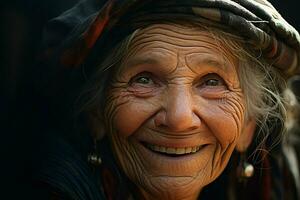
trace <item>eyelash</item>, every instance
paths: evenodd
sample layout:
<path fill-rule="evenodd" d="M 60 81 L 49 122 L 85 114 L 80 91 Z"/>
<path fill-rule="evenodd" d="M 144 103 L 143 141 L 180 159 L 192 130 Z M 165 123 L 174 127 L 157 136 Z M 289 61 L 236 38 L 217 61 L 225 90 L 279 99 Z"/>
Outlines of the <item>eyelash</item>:
<path fill-rule="evenodd" d="M 129 85 L 135 84 L 133 83 L 144 85 L 148 85 L 148 83 L 145 83 L 145 84 L 141 82 L 138 81 L 142 78 L 145 78 L 149 80 L 149 82 L 152 82 L 150 83 L 155 84 L 155 82 L 151 73 L 145 72 L 143 72 L 138 74 L 137 75 L 130 79 L 129 83 L 131 84 Z"/>

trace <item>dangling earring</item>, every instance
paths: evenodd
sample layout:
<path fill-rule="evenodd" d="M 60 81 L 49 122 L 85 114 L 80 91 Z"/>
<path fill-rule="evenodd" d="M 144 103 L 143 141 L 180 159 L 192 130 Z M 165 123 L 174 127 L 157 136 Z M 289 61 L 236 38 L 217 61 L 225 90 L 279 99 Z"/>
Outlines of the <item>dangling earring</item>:
<path fill-rule="evenodd" d="M 91 164 L 96 166 L 100 166 L 102 162 L 101 156 L 97 153 L 97 143 L 98 142 L 94 141 L 94 145 L 93 150 L 92 152 L 88 154 L 87 161 Z"/>
<path fill-rule="evenodd" d="M 240 180 L 246 180 L 250 178 L 254 175 L 254 169 L 253 165 L 247 162 L 246 153 L 242 152 L 244 153 L 241 153 L 240 157 L 240 161 L 237 168 L 237 175 Z"/>

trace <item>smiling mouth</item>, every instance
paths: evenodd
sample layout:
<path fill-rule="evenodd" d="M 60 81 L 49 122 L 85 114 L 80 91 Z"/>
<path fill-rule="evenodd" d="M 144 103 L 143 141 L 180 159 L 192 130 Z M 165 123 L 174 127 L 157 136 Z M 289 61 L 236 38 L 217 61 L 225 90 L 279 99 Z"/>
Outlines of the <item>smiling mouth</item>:
<path fill-rule="evenodd" d="M 146 143 L 144 143 L 144 145 L 145 147 L 153 152 L 169 156 L 181 156 L 188 155 L 196 153 L 202 149 L 202 148 L 206 146 L 207 145 L 201 145 L 190 147 L 176 148 L 172 147 L 168 147 L 162 146 Z"/>

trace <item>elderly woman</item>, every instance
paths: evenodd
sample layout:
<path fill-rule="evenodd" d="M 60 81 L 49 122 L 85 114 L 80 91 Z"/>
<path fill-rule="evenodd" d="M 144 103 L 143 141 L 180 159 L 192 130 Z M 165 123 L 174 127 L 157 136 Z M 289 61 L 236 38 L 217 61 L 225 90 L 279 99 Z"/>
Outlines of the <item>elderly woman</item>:
<path fill-rule="evenodd" d="M 283 138 L 285 124 L 285 105 L 281 94 L 285 87 L 285 80 L 300 70 L 300 38 L 296 30 L 284 21 L 274 8 L 266 0 L 237 0 L 189 0 L 183 1 L 167 0 L 163 1 L 139 0 L 98 1 L 86 0 L 50 22 L 46 31 L 46 49 L 42 63 L 47 66 L 46 92 L 51 102 L 54 118 L 58 119 L 51 128 L 48 151 L 43 153 L 43 165 L 37 176 L 38 183 L 55 199 L 234 199 L 299 199 L 299 172 L 293 169 L 282 147 L 288 145 Z"/>

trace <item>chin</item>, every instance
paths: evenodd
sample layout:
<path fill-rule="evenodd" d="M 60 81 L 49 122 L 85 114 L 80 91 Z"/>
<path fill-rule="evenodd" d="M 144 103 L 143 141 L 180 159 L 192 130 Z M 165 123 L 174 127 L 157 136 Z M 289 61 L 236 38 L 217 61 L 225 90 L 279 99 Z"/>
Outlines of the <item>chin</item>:
<path fill-rule="evenodd" d="M 206 184 L 201 181 L 204 179 L 196 179 L 193 177 L 180 177 L 172 176 L 174 177 L 168 176 L 170 177 L 163 176 L 159 176 L 157 177 L 150 177 L 147 179 L 142 183 L 143 185 L 138 186 L 143 195 L 148 199 L 181 199 L 179 200 L 186 199 L 196 199 L 199 195 L 202 189 Z"/>

